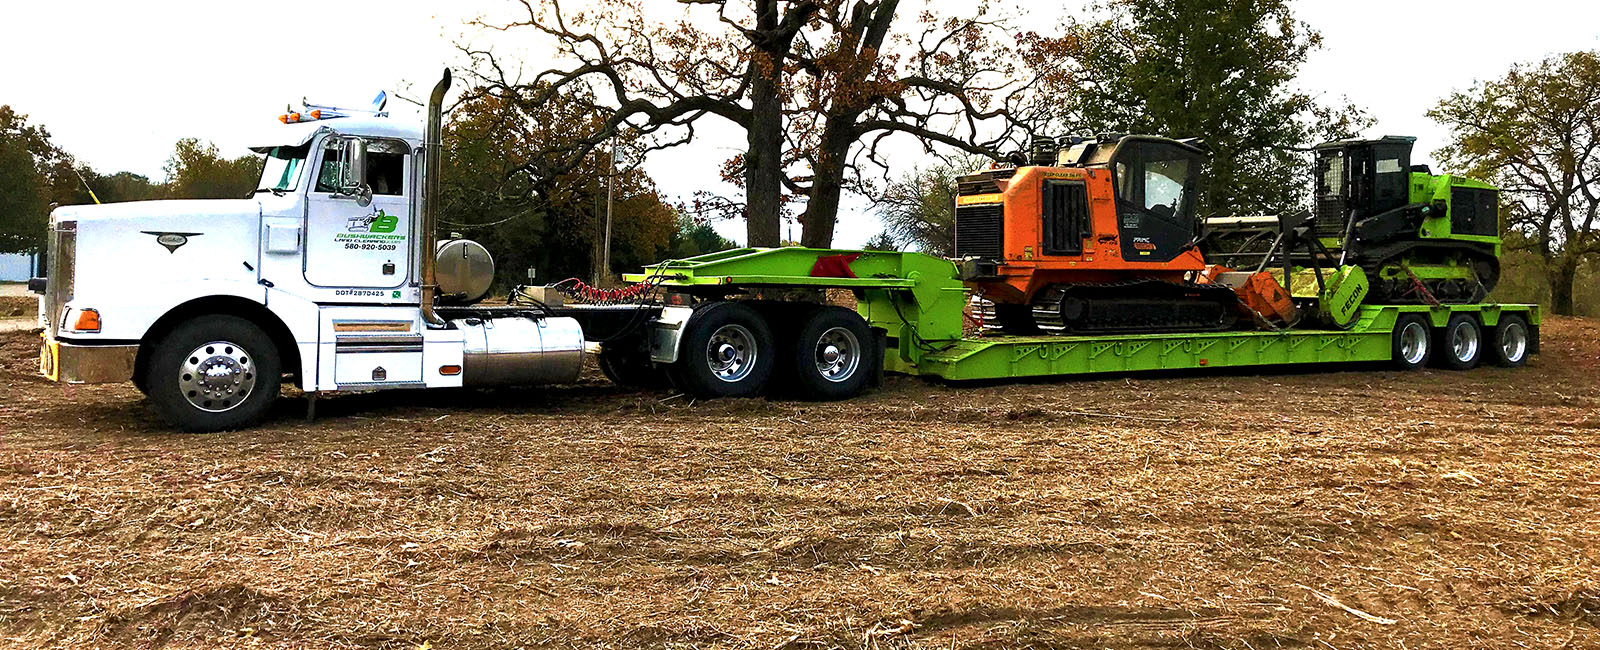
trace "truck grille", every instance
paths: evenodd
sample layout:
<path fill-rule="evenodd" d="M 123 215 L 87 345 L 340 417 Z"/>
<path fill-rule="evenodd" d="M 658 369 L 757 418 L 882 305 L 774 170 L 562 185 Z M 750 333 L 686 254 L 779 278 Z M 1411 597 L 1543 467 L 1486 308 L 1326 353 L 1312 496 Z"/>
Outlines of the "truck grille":
<path fill-rule="evenodd" d="M 979 257 L 997 259 L 1002 258 L 1003 248 L 1003 204 L 983 204 L 979 205 L 958 206 L 956 210 L 956 234 L 955 249 L 956 257 Z"/>
<path fill-rule="evenodd" d="M 47 320 L 47 333 L 55 338 L 61 325 L 62 307 L 73 298 L 76 230 L 77 224 L 74 220 L 53 224 L 47 246 L 47 262 L 45 299 L 41 315 Z"/>

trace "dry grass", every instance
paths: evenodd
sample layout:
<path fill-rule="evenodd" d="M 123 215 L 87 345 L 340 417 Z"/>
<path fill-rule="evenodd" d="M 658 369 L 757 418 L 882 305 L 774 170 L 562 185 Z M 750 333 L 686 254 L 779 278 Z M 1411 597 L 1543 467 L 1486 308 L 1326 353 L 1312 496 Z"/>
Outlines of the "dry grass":
<path fill-rule="evenodd" d="M 176 435 L 159 430 L 131 387 L 64 388 L 33 378 L 34 335 L 0 336 L 0 637 L 8 647 L 310 647 L 403 648 L 620 647 L 859 648 L 1037 647 L 1326 648 L 1596 647 L 1600 642 L 1600 386 L 1596 322 L 1561 318 L 1546 324 L 1544 353 L 1525 369 L 1403 373 L 1368 369 L 1321 374 L 1198 374 L 956 388 L 900 377 L 872 396 L 839 405 L 737 400 L 704 403 L 590 382 L 558 389 L 360 396 L 323 401 L 318 422 L 301 422 L 298 403 L 287 399 L 269 427 L 221 435 Z"/>
<path fill-rule="evenodd" d="M 36 318 L 38 303 L 37 298 L 29 297 L 0 296 L 0 319 L 9 319 L 13 318 L 30 319 Z"/>

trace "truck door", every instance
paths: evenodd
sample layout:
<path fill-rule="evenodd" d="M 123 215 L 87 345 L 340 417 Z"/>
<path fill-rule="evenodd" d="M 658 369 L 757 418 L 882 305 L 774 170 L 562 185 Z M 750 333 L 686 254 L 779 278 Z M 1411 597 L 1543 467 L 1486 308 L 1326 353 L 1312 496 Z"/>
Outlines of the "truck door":
<path fill-rule="evenodd" d="M 307 200 L 306 247 L 304 275 L 310 285 L 348 290 L 349 297 L 398 298 L 392 293 L 408 281 L 413 223 L 406 183 L 413 157 L 407 145 L 400 140 L 369 139 L 367 149 L 367 179 L 372 191 L 372 203 L 363 207 L 355 197 L 338 194 L 342 170 L 347 161 L 342 140 L 329 136 L 318 149 L 317 178 Z"/>

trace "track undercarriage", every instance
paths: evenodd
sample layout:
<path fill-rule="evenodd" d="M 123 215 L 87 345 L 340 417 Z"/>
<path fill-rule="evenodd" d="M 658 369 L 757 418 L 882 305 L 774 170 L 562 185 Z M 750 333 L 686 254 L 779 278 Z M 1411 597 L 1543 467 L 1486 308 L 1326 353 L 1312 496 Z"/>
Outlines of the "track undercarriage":
<path fill-rule="evenodd" d="M 1202 285 L 1153 279 L 1137 279 L 1123 282 L 1054 284 L 1039 291 L 1031 305 L 1011 304 L 994 305 L 992 313 L 1000 328 L 1013 334 L 1059 333 L 1066 334 L 1197 332 L 1227 330 L 1238 322 L 1238 297 L 1228 286 Z"/>

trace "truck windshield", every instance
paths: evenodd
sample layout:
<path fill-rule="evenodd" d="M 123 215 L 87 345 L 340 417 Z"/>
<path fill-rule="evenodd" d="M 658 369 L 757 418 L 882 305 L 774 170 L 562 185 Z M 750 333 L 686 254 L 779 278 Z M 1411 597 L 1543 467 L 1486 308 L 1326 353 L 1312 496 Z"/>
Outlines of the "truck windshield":
<path fill-rule="evenodd" d="M 275 147 L 267 153 L 261 179 L 256 192 L 271 191 L 276 194 L 297 189 L 301 170 L 305 163 L 309 149 L 308 145 L 294 147 Z"/>

